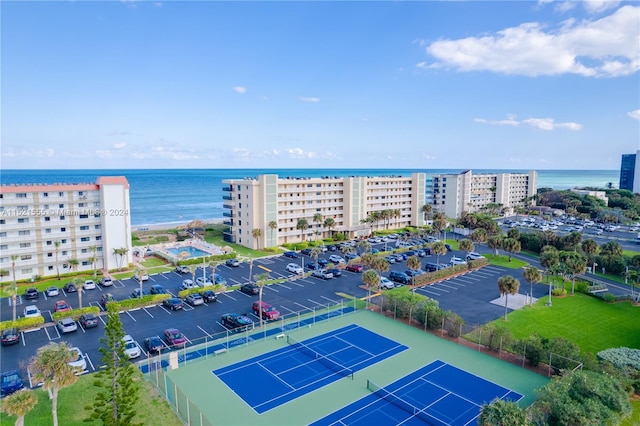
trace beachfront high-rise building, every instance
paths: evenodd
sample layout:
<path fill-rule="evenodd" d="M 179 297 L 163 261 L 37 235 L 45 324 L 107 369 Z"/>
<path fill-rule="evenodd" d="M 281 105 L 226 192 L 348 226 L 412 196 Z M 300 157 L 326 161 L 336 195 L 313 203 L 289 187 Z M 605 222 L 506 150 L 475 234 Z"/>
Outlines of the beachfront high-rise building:
<path fill-rule="evenodd" d="M 111 270 L 130 264 L 132 260 L 129 189 L 129 184 L 124 176 L 98 177 L 96 183 L 74 184 L 4 184 L 0 186 L 0 268 L 3 272 L 2 281 L 12 281 L 14 265 L 16 280 L 32 279 L 36 276 L 44 277 L 76 271 Z M 116 249 L 127 249 L 123 255 L 114 254 Z"/>
<path fill-rule="evenodd" d="M 628 190 L 636 193 L 640 193 L 640 164 L 637 163 L 640 159 L 640 151 L 636 151 L 636 154 L 623 154 L 621 160 L 619 188 Z"/>
<path fill-rule="evenodd" d="M 532 171 L 525 173 L 491 173 L 473 174 L 470 169 L 456 174 L 427 174 L 425 203 L 433 205 L 433 211 L 443 211 L 447 217 L 458 218 L 465 211 L 470 213 L 481 212 L 491 206 L 511 212 L 515 207 L 524 206 L 527 199 L 531 199 L 537 192 L 537 171 Z"/>
<path fill-rule="evenodd" d="M 337 232 L 345 233 L 350 237 L 368 235 L 372 230 L 424 225 L 424 216 L 421 210 L 425 203 L 425 173 L 414 173 L 410 176 L 384 176 L 370 177 L 362 176 L 306 178 L 282 178 L 275 174 L 267 174 L 252 178 L 223 180 L 225 218 L 224 223 L 230 227 L 224 234 L 225 240 L 253 248 L 273 247 L 285 243 L 291 243 L 326 238 Z M 386 212 L 385 216 L 374 222 L 364 222 L 375 212 Z M 327 226 L 327 219 L 333 223 Z"/>

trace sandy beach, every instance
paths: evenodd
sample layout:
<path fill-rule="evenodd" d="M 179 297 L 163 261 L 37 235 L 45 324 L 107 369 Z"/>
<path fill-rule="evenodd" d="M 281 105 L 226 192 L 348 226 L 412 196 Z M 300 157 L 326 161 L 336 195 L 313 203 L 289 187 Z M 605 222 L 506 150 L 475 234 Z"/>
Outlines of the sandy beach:
<path fill-rule="evenodd" d="M 183 222 L 174 222 L 160 223 L 132 226 L 132 232 L 153 231 L 175 229 L 182 225 L 185 226 L 192 221 L 187 221 Z M 223 219 L 202 219 L 201 221 L 207 224 L 219 224 L 223 223 Z"/>

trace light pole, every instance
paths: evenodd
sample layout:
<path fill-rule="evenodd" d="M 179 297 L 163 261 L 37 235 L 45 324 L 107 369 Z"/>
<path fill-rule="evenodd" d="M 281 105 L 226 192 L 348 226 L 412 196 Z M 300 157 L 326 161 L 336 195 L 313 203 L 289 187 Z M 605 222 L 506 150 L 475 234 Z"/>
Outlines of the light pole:
<path fill-rule="evenodd" d="M 598 265 L 595 261 L 593 264 L 593 268 L 592 272 L 595 276 L 596 274 L 597 269 L 596 269 Z"/>

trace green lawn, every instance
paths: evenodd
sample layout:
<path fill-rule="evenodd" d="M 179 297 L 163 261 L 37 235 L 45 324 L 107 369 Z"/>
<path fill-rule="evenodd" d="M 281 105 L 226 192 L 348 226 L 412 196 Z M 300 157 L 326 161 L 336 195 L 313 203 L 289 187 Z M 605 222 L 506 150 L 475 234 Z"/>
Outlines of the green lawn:
<path fill-rule="evenodd" d="M 95 375 L 82 375 L 75 384 L 60 391 L 58 403 L 58 416 L 59 424 L 66 426 L 101 425 L 100 421 L 86 422 L 82 421 L 90 414 L 84 407 L 92 403 L 97 390 L 93 385 Z M 136 368 L 136 380 L 143 384 L 139 394 L 140 398 L 137 405 L 135 421 L 146 425 L 181 426 L 182 423 L 163 398 L 159 396 L 155 388 L 147 381 L 143 377 L 140 371 Z M 51 404 L 46 391 L 39 389 L 35 391 L 38 398 L 38 404 L 25 418 L 25 425 L 52 425 Z M 16 418 L 0 413 L 0 425 L 14 424 Z"/>
<path fill-rule="evenodd" d="M 621 423 L 621 426 L 635 426 L 640 425 L 640 400 L 633 400 L 635 401 L 631 401 L 631 403 L 633 411 L 632 415 Z"/>
<path fill-rule="evenodd" d="M 519 269 L 524 267 L 529 264 L 526 262 L 512 257 L 510 262 L 508 255 L 502 255 L 488 254 L 484 256 L 489 260 L 490 264 L 507 268 L 514 269 Z"/>
<path fill-rule="evenodd" d="M 629 302 L 625 302 L 609 304 L 593 297 L 578 293 L 573 296 L 568 296 L 564 298 L 553 297 L 551 307 L 544 306 L 547 298 L 541 298 L 535 306 L 511 312 L 508 317 L 508 321 L 496 320 L 496 324 L 508 327 L 516 338 L 523 338 L 533 333 L 549 338 L 558 337 L 564 337 L 579 345 L 583 352 L 596 353 L 607 348 L 622 347 L 640 348 L 640 307 L 634 306 Z"/>

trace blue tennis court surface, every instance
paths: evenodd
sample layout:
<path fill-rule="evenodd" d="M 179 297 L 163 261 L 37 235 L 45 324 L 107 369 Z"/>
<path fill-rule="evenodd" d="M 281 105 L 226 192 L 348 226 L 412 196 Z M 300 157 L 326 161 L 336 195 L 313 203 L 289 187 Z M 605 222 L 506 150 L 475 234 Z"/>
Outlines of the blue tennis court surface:
<path fill-rule="evenodd" d="M 483 403 L 489 403 L 496 398 L 517 402 L 524 396 L 513 391 L 441 361 L 437 360 L 422 368 L 383 388 L 379 387 L 371 382 L 366 383 L 371 394 L 311 424 L 315 426 L 324 425 L 421 425 L 454 426 L 475 425 Z"/>
<path fill-rule="evenodd" d="M 276 407 L 340 379 L 350 380 L 356 372 L 407 349 L 408 347 L 354 324 L 298 343 L 291 339 L 287 347 L 225 367 L 212 371 L 220 379 L 258 413 L 263 413 Z"/>

